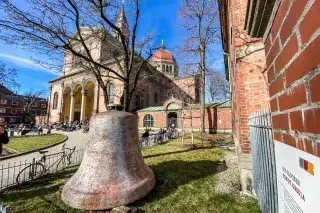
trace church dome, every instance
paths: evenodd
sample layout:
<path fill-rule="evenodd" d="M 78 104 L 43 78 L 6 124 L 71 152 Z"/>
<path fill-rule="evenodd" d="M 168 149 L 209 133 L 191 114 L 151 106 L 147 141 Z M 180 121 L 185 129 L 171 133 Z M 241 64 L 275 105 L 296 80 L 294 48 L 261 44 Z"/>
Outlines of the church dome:
<path fill-rule="evenodd" d="M 166 49 L 165 50 L 164 44 L 161 48 L 154 53 L 151 59 L 153 60 L 151 61 L 160 61 L 164 60 L 172 62 L 176 62 L 175 58 L 174 57 L 171 53 L 171 52 Z"/>

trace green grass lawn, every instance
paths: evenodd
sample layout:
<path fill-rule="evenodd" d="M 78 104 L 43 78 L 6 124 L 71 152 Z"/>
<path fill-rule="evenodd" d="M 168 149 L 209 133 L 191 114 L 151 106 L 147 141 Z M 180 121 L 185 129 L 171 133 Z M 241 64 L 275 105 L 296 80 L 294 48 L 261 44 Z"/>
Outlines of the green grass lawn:
<path fill-rule="evenodd" d="M 157 185 L 149 195 L 130 205 L 137 207 L 140 212 L 191 213 L 195 212 L 248 213 L 260 212 L 256 200 L 250 197 L 243 197 L 218 194 L 213 190 L 216 180 L 216 166 L 225 153 L 222 149 L 212 147 L 209 143 L 203 148 L 190 149 L 189 146 L 182 147 L 178 139 L 166 144 L 154 146 L 142 150 L 145 161 L 154 171 L 157 178 Z M 12 207 L 13 212 L 43 212 L 47 213 L 52 212 L 85 212 L 76 209 L 72 209 L 63 203 L 60 198 L 61 192 L 59 185 L 67 180 L 77 169 L 77 167 L 73 167 L 56 174 L 48 176 L 30 183 L 0 193 L 0 197 L 4 202 Z M 164 184 L 160 183 L 162 179 Z"/>
<path fill-rule="evenodd" d="M 5 145 L 5 147 L 20 153 L 20 152 L 24 152 L 44 147 L 53 144 L 60 142 L 65 136 L 63 135 L 54 134 L 54 135 L 33 136 L 25 137 L 21 137 L 11 138 L 9 143 Z"/>

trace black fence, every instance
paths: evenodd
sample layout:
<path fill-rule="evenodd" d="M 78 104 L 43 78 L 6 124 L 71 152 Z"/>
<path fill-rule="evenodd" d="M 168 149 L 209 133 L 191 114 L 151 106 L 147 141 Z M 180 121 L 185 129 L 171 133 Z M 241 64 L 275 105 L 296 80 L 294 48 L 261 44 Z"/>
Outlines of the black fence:
<path fill-rule="evenodd" d="M 54 173 L 63 169 L 69 166 L 78 165 L 81 163 L 83 155 L 84 149 L 80 148 L 75 150 L 70 156 L 63 157 L 63 152 L 46 155 L 45 159 L 44 161 L 43 157 L 37 159 L 35 158 L 29 161 L 27 160 L 18 162 L 3 164 L 0 168 L 0 190 L 17 185 L 24 182 L 35 179 L 42 175 L 50 173 Z"/>

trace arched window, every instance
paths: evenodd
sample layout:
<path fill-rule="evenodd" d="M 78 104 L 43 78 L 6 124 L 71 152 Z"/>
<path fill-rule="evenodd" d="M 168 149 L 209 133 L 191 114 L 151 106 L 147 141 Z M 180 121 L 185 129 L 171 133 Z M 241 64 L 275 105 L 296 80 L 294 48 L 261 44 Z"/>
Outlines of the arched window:
<path fill-rule="evenodd" d="M 135 96 L 135 106 L 136 110 L 138 110 L 142 108 L 142 102 L 140 94 L 137 93 Z"/>
<path fill-rule="evenodd" d="M 56 92 L 54 93 L 53 102 L 53 109 L 57 109 L 58 103 L 58 93 Z"/>
<path fill-rule="evenodd" d="M 114 102 L 114 84 L 112 82 L 108 82 L 107 85 L 108 102 L 108 104 L 113 104 Z"/>
<path fill-rule="evenodd" d="M 155 92 L 154 97 L 154 102 L 157 103 L 158 103 L 158 94 L 159 93 Z"/>
<path fill-rule="evenodd" d="M 170 73 L 172 73 L 172 66 L 169 66 Z"/>
<path fill-rule="evenodd" d="M 167 64 L 166 66 L 166 72 L 168 73 L 169 72 L 169 68 Z"/>
<path fill-rule="evenodd" d="M 162 65 L 162 72 L 165 72 L 165 65 Z"/>
<path fill-rule="evenodd" d="M 143 127 L 154 127 L 154 119 L 152 115 L 148 114 L 144 116 L 143 123 Z"/>

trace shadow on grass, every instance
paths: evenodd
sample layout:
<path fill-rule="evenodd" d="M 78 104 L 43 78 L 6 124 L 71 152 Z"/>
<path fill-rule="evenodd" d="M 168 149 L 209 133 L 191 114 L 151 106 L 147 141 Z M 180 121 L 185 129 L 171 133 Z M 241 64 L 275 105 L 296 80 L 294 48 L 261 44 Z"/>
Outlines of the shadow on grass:
<path fill-rule="evenodd" d="M 3 191 L 3 192 L 0 192 L 0 198 L 2 194 L 3 193 L 5 193 L 5 198 L 3 201 L 15 199 L 23 200 L 32 198 L 37 197 L 42 197 L 48 194 L 54 193 L 55 192 L 59 189 L 59 180 L 61 180 L 60 182 L 64 182 L 63 181 L 68 179 L 77 171 L 78 167 L 70 167 L 70 168 L 58 172 L 54 174 L 49 174 L 45 175 L 42 177 L 33 181 L 26 182 L 16 186 Z"/>
<path fill-rule="evenodd" d="M 206 160 L 200 161 L 191 161 L 191 162 L 179 160 L 173 160 L 160 163 L 156 165 L 151 166 L 155 174 L 157 181 L 155 188 L 145 197 L 137 202 L 133 203 L 133 205 L 141 206 L 145 204 L 165 197 L 175 192 L 178 188 L 178 187 L 189 183 L 192 181 L 200 179 L 218 173 L 216 167 L 222 162 Z M 227 169 L 225 166 L 224 169 L 218 171 L 221 172 Z"/>

